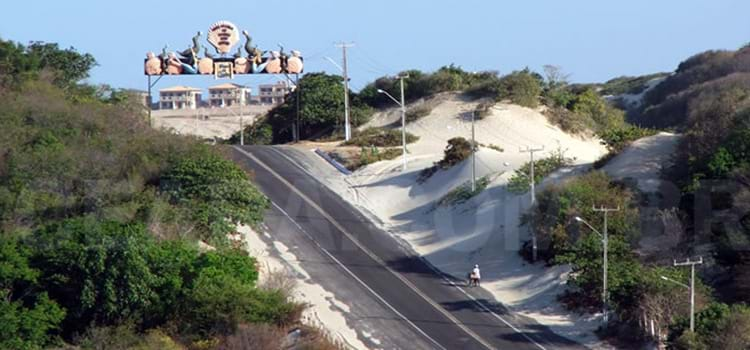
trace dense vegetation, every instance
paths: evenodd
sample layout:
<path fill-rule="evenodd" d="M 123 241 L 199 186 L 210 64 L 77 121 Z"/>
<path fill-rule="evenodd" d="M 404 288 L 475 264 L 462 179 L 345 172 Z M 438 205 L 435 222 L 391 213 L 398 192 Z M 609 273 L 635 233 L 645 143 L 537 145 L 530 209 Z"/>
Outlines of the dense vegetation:
<path fill-rule="evenodd" d="M 538 197 L 538 202 L 532 213 L 524 217 L 524 222 L 532 225 L 538 236 L 539 257 L 551 264 L 570 264 L 572 271 L 568 283 L 571 288 L 561 299 L 572 308 L 594 311 L 601 307 L 602 279 L 602 236 L 574 219 L 577 215 L 599 231 L 603 225 L 603 215 L 593 210 L 594 205 L 621 209 L 608 215 L 608 286 L 609 304 L 616 317 L 607 332 L 632 340 L 634 335 L 643 334 L 648 327 L 642 323 L 643 317 L 653 318 L 659 326 L 669 325 L 669 338 L 674 349 L 727 348 L 718 344 L 734 344 L 732 348 L 745 348 L 750 343 L 744 332 L 750 323 L 750 315 L 746 306 L 736 305 L 732 307 L 715 300 L 711 289 L 698 280 L 696 302 L 698 312 L 696 334 L 688 333 L 689 300 L 687 291 L 680 285 L 664 280 L 661 275 L 686 284 L 689 280 L 689 270 L 643 263 L 635 253 L 640 231 L 639 222 L 638 196 L 622 184 L 614 182 L 601 172 L 591 172 L 560 185 L 547 188 Z M 531 255 L 528 243 L 523 251 L 526 256 Z"/>
<path fill-rule="evenodd" d="M 488 71 L 475 73 L 466 71 L 455 65 L 443 66 L 433 73 L 425 73 L 418 70 L 409 70 L 398 74 L 409 76 L 404 81 L 404 94 L 407 102 L 411 102 L 443 92 L 465 92 L 468 96 L 476 98 L 483 97 L 488 97 L 498 100 L 508 100 L 527 107 L 536 107 L 542 87 L 542 77 L 538 74 L 534 73 L 527 69 L 510 73 L 506 76 L 500 77 L 497 72 Z M 391 106 L 393 102 L 386 96 L 377 92 L 378 88 L 386 91 L 393 96 L 400 96 L 400 79 L 396 77 L 381 77 L 363 88 L 360 94 L 361 99 L 367 104 L 376 108 Z"/>
<path fill-rule="evenodd" d="M 625 94 L 636 95 L 644 92 L 649 82 L 655 79 L 664 78 L 669 75 L 666 73 L 656 73 L 654 74 L 649 74 L 641 76 L 623 76 L 611 79 L 597 87 L 602 95 L 620 95 Z"/>
<path fill-rule="evenodd" d="M 282 143 L 293 141 L 294 137 L 294 126 L 297 121 L 297 101 L 299 96 L 300 120 L 300 139 L 313 139 L 328 136 L 334 134 L 343 135 L 344 121 L 344 88 L 342 82 L 342 77 L 323 73 L 307 73 L 299 80 L 301 94 L 292 93 L 287 96 L 284 103 L 276 107 L 267 113 L 266 117 L 245 129 L 247 143 L 259 144 Z M 350 120 L 352 127 L 356 127 L 367 122 L 373 112 L 370 107 L 363 103 L 356 93 L 350 92 Z M 238 139 L 236 135 L 231 141 Z"/>
<path fill-rule="evenodd" d="M 255 260 L 226 240 L 237 222 L 257 226 L 269 202 L 249 181 L 248 175 L 222 156 L 220 151 L 190 139 L 155 131 L 147 126 L 139 100 L 79 83 L 94 63 L 93 59 L 72 49 L 60 50 L 56 45 L 37 43 L 27 47 L 0 40 L 0 125 L 4 126 L 0 138 L 0 349 L 34 349 L 71 343 L 87 348 L 116 348 L 135 345 L 145 348 L 180 348 L 179 344 L 215 348 L 242 325 L 263 324 L 281 328 L 298 321 L 302 306 L 289 301 L 286 291 L 256 287 L 258 275 Z M 198 239 L 214 245 L 215 251 L 199 251 Z"/>
<path fill-rule="evenodd" d="M 402 145 L 402 133 L 400 129 L 376 128 L 372 127 L 363 130 L 354 132 L 351 139 L 342 143 L 342 145 L 351 146 L 351 145 L 365 147 L 373 146 L 380 147 L 394 147 Z M 406 131 L 405 140 L 407 144 L 415 142 L 420 138 Z"/>
<path fill-rule="evenodd" d="M 634 193 L 624 184 L 613 182 L 602 173 L 594 172 L 547 189 L 538 195 L 538 204 L 525 220 L 538 234 L 540 256 L 550 264 L 566 263 L 573 267 L 569 283 L 572 288 L 563 299 L 573 308 L 594 309 L 601 306 L 601 237 L 573 218 L 580 215 L 595 228 L 602 227 L 601 214 L 592 211 L 592 206 L 621 207 L 620 211 L 611 213 L 608 220 L 609 244 L 609 299 L 616 316 L 607 333 L 632 340 L 634 334 L 646 334 L 649 326 L 642 323 L 643 317 L 653 318 L 659 327 L 667 332 L 669 347 L 676 349 L 748 348 L 750 341 L 746 335 L 750 321 L 747 305 L 750 286 L 748 243 L 750 228 L 747 212 L 750 208 L 750 187 L 747 180 L 750 169 L 750 86 L 748 75 L 749 46 L 736 51 L 712 51 L 697 55 L 681 63 L 677 71 L 647 92 L 640 110 L 630 111 L 628 118 L 641 126 L 675 128 L 685 134 L 677 149 L 674 166 L 665 174 L 682 191 L 678 208 L 661 208 L 671 212 L 674 223 L 662 226 L 663 234 L 673 238 L 671 254 L 676 256 L 711 255 L 705 271 L 711 271 L 711 287 L 698 280 L 696 333 L 689 332 L 687 292 L 682 286 L 662 280 L 661 275 L 686 284 L 689 280 L 688 269 L 669 268 L 663 258 L 636 254 L 640 232 L 638 207 L 654 198 Z M 621 111 L 613 111 L 598 98 L 591 86 L 562 86 L 545 90 L 547 105 L 566 108 L 552 111 L 563 116 L 588 115 L 589 123 L 612 152 L 620 151 L 630 141 L 655 132 L 622 123 Z M 652 76 L 639 78 L 623 78 L 608 82 L 609 93 L 641 93 L 637 89 Z M 527 244 L 523 253 L 528 255 L 530 250 Z M 721 209 L 721 216 L 714 215 Z"/>
<path fill-rule="evenodd" d="M 534 183 L 538 184 L 546 177 L 555 171 L 572 163 L 572 159 L 565 157 L 563 150 L 556 150 L 551 152 L 548 157 L 538 159 L 534 161 Z M 520 168 L 516 169 L 513 176 L 509 179 L 508 186 L 508 190 L 513 193 L 523 193 L 529 191 L 531 179 L 531 162 L 526 162 Z"/>

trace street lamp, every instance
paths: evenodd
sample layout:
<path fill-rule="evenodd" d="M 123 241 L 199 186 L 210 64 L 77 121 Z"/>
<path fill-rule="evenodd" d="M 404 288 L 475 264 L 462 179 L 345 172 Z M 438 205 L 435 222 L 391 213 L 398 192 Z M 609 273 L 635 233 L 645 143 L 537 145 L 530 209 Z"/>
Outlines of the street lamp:
<path fill-rule="evenodd" d="M 695 288 L 694 284 L 695 276 L 695 266 L 703 263 L 702 257 L 700 257 L 699 260 L 693 260 L 687 259 L 685 262 L 679 263 L 675 260 L 674 262 L 674 266 L 691 266 L 691 277 L 689 286 L 685 284 L 665 276 L 660 276 L 660 278 L 666 281 L 672 282 L 690 290 L 690 331 L 694 333 L 695 321 Z"/>
<path fill-rule="evenodd" d="M 400 106 L 401 110 L 402 132 L 402 158 L 403 160 L 402 171 L 406 170 L 407 161 L 406 156 L 406 147 L 405 124 L 405 111 L 404 90 L 403 79 L 409 76 L 399 76 L 400 82 L 401 100 L 400 102 L 395 98 L 387 92 L 381 89 L 377 89 L 377 92 L 386 95 L 398 105 Z"/>
<path fill-rule="evenodd" d="M 607 266 L 608 262 L 607 258 L 608 242 L 607 230 L 605 224 L 604 234 L 601 233 L 586 221 L 577 215 L 574 219 L 578 222 L 582 223 L 589 227 L 592 231 L 598 234 L 602 238 L 603 248 L 603 290 L 602 294 L 603 310 L 603 321 L 605 324 L 608 322 L 607 303 Z"/>

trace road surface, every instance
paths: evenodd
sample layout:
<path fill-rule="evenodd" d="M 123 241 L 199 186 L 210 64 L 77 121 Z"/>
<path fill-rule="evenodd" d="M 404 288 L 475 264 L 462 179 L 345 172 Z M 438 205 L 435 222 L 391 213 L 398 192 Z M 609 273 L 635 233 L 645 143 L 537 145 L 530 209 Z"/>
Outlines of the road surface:
<path fill-rule="evenodd" d="M 254 172 L 254 181 L 274 204 L 266 217 L 266 224 L 274 238 L 295 249 L 295 253 L 315 281 L 335 294 L 337 299 L 352 307 L 347 319 L 358 332 L 362 341 L 373 348 L 430 349 L 585 349 L 581 345 L 559 336 L 531 320 L 510 313 L 500 304 L 493 301 L 490 295 L 479 288 L 465 289 L 463 281 L 454 281 L 433 268 L 430 264 L 398 243 L 394 238 L 373 224 L 355 208 L 313 178 L 287 156 L 285 147 L 263 146 L 233 147 L 232 157 L 242 166 Z M 363 334 L 372 336 L 379 343 L 370 343 Z"/>

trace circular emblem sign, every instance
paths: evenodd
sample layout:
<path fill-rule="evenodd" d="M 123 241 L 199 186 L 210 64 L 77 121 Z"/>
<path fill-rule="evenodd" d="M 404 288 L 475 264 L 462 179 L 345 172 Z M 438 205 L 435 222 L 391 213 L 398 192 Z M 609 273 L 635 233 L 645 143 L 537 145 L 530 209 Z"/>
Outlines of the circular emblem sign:
<path fill-rule="evenodd" d="M 208 40 L 211 45 L 215 47 L 218 52 L 224 54 L 228 53 L 231 49 L 239 40 L 239 32 L 237 28 L 233 23 L 226 21 L 219 21 L 210 26 L 208 32 Z"/>

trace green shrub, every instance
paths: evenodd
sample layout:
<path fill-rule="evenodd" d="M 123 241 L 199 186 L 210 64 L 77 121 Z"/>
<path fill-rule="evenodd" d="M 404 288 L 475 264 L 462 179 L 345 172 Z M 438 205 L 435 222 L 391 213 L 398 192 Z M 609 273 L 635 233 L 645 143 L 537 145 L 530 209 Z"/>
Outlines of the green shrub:
<path fill-rule="evenodd" d="M 371 127 L 359 132 L 355 132 L 351 139 L 341 144 L 347 146 L 351 145 L 363 147 L 368 147 L 372 146 L 379 147 L 396 147 L 402 145 L 402 133 L 400 129 L 373 128 Z M 415 142 L 420 138 L 406 131 L 406 142 L 407 144 Z"/>
<path fill-rule="evenodd" d="M 552 152 L 549 157 L 535 160 L 534 165 L 534 179 L 535 185 L 539 183 L 547 176 L 555 171 L 572 163 L 572 159 L 565 157 L 563 150 L 557 150 L 559 151 Z M 520 168 L 516 170 L 514 174 L 510 179 L 508 183 L 508 189 L 513 193 L 519 194 L 528 191 L 530 187 L 530 181 L 531 163 L 527 162 Z"/>
<path fill-rule="evenodd" d="M 431 167 L 423 169 L 420 173 L 417 180 L 418 183 L 423 183 L 439 170 L 446 170 L 466 159 L 476 150 L 476 144 L 473 148 L 471 142 L 462 137 L 455 137 L 448 140 L 448 144 L 445 149 L 443 159 L 437 162 Z"/>
<path fill-rule="evenodd" d="M 424 117 L 429 115 L 432 111 L 432 106 L 427 105 L 423 104 L 418 106 L 409 108 L 406 112 L 405 117 L 406 122 L 409 123 L 416 121 Z"/>
<path fill-rule="evenodd" d="M 474 111 L 474 115 L 477 120 L 481 120 L 488 116 L 492 113 L 492 109 L 495 105 L 495 101 L 483 101 L 477 105 Z"/>
<path fill-rule="evenodd" d="M 620 207 L 621 210 L 610 214 L 608 221 L 610 235 L 618 235 L 624 237 L 627 242 L 635 240 L 637 235 L 638 210 L 630 205 L 635 201 L 632 192 L 615 183 L 605 174 L 597 171 L 589 173 L 566 182 L 559 186 L 551 186 L 537 195 L 537 204 L 529 215 L 525 215 L 522 219 L 522 223 L 526 224 L 531 223 L 533 217 L 533 228 L 537 234 L 539 255 L 549 262 L 560 253 L 569 250 L 571 246 L 575 244 L 580 229 L 589 232 L 587 228 L 574 224 L 573 217 L 578 216 L 582 217 L 595 227 L 602 227 L 603 219 L 601 214 L 592 210 L 594 206 Z"/>
<path fill-rule="evenodd" d="M 608 81 L 602 84 L 600 92 L 603 95 L 641 94 L 645 90 L 649 82 L 654 79 L 664 78 L 670 75 L 667 73 L 656 73 L 635 77 L 629 76 L 623 76 L 608 80 Z"/>
<path fill-rule="evenodd" d="M 580 115 L 593 122 L 592 125 L 596 134 L 623 127 L 625 121 L 624 116 L 624 112 L 612 106 L 607 102 L 593 90 L 589 89 L 578 95 L 572 105 L 572 112 L 576 114 Z"/>
<path fill-rule="evenodd" d="M 160 184 L 162 191 L 170 196 L 175 203 L 188 209 L 194 221 L 198 226 L 198 234 L 200 238 L 220 242 L 225 240 L 226 234 L 233 232 L 236 223 L 255 225 L 262 221 L 264 211 L 269 205 L 269 200 L 251 184 L 246 174 L 235 164 L 211 152 L 205 151 L 200 153 L 180 158 L 175 161 L 173 166 L 161 177 Z"/>
<path fill-rule="evenodd" d="M 514 103 L 525 107 L 534 108 L 538 106 L 540 96 L 542 92 L 542 77 L 526 69 L 514 72 L 501 78 L 500 84 L 501 92 L 497 99 L 509 98 Z"/>
<path fill-rule="evenodd" d="M 489 185 L 490 181 L 488 175 L 477 179 L 474 191 L 471 188 L 471 180 L 467 181 L 453 189 L 442 197 L 436 202 L 436 207 L 445 206 L 456 206 L 462 204 L 483 191 Z"/>
<path fill-rule="evenodd" d="M 349 170 L 356 170 L 357 168 L 383 160 L 390 160 L 396 158 L 403 155 L 403 150 L 396 148 L 391 148 L 380 150 L 376 147 L 372 147 L 369 149 L 362 147 L 360 151 L 359 162 L 356 164 L 351 164 L 348 166 Z"/>
<path fill-rule="evenodd" d="M 23 301 L 10 301 L 6 291 L 0 290 L 0 349 L 42 349 L 57 342 L 54 335 L 59 328 L 65 316 L 65 310 L 52 300 L 43 292 L 37 296 L 30 308 L 25 307 Z"/>

